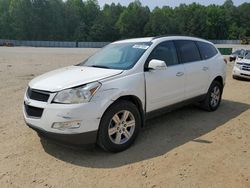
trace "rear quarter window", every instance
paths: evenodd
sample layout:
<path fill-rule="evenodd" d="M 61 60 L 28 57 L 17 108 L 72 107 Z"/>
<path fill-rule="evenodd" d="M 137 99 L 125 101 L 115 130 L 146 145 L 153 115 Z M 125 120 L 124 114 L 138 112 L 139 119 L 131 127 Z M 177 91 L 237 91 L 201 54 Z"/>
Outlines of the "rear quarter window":
<path fill-rule="evenodd" d="M 196 42 L 201 54 L 202 58 L 202 59 L 207 60 L 205 59 L 209 59 L 213 57 L 217 54 L 218 54 L 218 52 L 216 48 L 212 45 L 208 43 L 202 42 Z"/>

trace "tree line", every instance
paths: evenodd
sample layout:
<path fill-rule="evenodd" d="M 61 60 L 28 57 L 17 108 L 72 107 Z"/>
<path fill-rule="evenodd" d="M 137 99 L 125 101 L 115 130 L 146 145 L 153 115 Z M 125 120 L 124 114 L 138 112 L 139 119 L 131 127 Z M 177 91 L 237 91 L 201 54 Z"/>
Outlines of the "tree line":
<path fill-rule="evenodd" d="M 182 35 L 196 36 L 208 39 L 239 39 L 244 36 L 250 36 L 250 3 L 244 3 L 239 6 L 235 6 L 232 0 L 226 0 L 223 5 L 213 5 L 205 6 L 195 3 L 189 5 L 183 4 L 174 8 L 166 6 L 160 8 L 156 7 L 151 11 L 149 7 L 141 5 L 140 1 L 136 0 L 127 6 L 123 6 L 119 4 L 104 5 L 104 7 L 100 7 L 97 0 L 36 0 L 0 0 L 0 38 L 8 39 L 29 40 L 47 40 L 76 41 L 114 41 L 119 39 L 146 36 L 171 35 L 175 34 Z"/>

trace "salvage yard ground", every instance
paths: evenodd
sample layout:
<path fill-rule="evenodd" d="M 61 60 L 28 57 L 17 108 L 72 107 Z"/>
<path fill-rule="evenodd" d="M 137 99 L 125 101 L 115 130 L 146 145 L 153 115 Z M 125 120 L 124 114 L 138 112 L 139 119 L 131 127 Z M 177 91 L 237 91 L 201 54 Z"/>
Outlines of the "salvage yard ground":
<path fill-rule="evenodd" d="M 7 187 L 129 187 L 233 187 L 250 187 L 250 85 L 249 81 L 233 80 L 231 75 L 232 63 L 228 63 L 228 75 L 221 107 L 215 112 L 211 113 L 205 112 L 193 106 L 185 107 L 160 117 L 149 120 L 136 142 L 131 148 L 124 152 L 116 154 L 107 153 L 96 147 L 79 148 L 62 146 L 46 140 L 40 140 L 36 133 L 27 127 L 23 120 L 22 114 L 23 96 L 28 82 L 34 77 L 50 70 L 78 63 L 96 51 L 98 49 L 70 49 L 48 48 L 28 48 L 18 47 L 12 48 L 0 47 L 0 95 L 1 99 L 0 114 L 0 187 Z"/>

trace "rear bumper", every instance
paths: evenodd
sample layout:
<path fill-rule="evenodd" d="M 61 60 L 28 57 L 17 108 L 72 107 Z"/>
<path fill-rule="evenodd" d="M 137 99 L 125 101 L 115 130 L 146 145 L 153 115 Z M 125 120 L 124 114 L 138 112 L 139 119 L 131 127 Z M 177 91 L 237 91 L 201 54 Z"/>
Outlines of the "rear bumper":
<path fill-rule="evenodd" d="M 34 130 L 41 136 L 58 142 L 66 144 L 77 145 L 85 145 L 92 144 L 96 143 L 97 137 L 97 131 L 86 132 L 82 133 L 74 134 L 63 134 L 48 132 L 43 129 L 36 127 L 30 124 L 26 123 L 30 128 Z"/>

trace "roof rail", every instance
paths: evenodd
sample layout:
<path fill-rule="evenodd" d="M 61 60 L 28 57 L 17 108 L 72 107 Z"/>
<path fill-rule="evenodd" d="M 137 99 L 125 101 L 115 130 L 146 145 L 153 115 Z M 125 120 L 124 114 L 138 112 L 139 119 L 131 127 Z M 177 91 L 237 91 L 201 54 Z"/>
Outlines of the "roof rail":
<path fill-rule="evenodd" d="M 193 37 L 201 39 L 203 38 L 201 38 L 194 36 L 188 36 L 177 34 L 170 34 L 168 35 L 161 35 L 153 37 L 152 41 L 153 40 L 158 39 L 158 38 L 169 37 L 173 36 L 186 37 Z M 203 39 L 203 40 L 204 40 L 205 39 Z"/>

